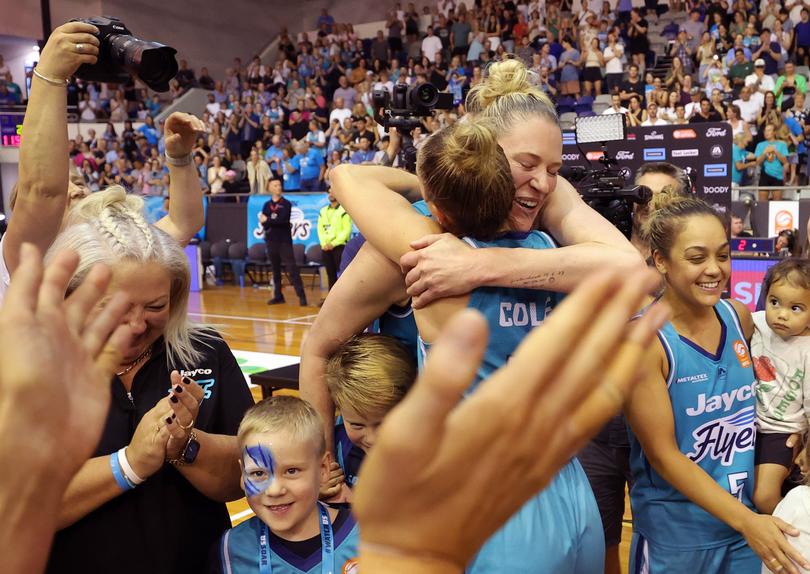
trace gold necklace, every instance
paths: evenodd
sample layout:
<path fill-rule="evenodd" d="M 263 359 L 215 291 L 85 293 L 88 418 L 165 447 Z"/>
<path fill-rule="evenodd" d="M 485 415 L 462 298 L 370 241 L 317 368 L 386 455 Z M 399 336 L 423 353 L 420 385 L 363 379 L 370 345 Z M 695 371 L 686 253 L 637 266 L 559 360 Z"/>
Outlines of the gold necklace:
<path fill-rule="evenodd" d="M 116 372 L 116 376 L 122 376 L 130 372 L 133 368 L 146 359 L 151 355 L 152 349 L 151 344 L 140 356 L 136 358 L 134 362 L 133 362 L 121 372 Z"/>

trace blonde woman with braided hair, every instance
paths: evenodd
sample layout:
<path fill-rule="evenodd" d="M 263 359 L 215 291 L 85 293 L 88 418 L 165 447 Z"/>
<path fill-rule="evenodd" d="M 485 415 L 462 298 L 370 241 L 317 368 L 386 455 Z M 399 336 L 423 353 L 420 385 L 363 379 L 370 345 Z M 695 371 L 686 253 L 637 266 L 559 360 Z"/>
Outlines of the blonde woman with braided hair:
<path fill-rule="evenodd" d="M 187 259 L 177 240 L 144 219 L 142 199 L 125 193 L 121 186 L 113 186 L 76 204 L 67 215 L 68 226 L 58 235 L 46 258 L 66 249 L 78 252 L 80 262 L 67 287 L 70 294 L 86 281 L 94 281 L 90 270 L 100 262 L 113 272 L 104 302 L 117 292 L 124 292 L 133 304 L 124 319 L 134 334 L 112 382 L 112 403 L 102 437 L 94 453 L 69 484 L 63 499 L 47 572 L 106 571 L 114 563 L 116 572 L 200 572 L 210 546 L 230 524 L 224 502 L 241 497 L 238 447 L 235 436 L 241 417 L 253 401 L 235 359 L 220 335 L 188 320 L 187 312 L 190 277 Z"/>

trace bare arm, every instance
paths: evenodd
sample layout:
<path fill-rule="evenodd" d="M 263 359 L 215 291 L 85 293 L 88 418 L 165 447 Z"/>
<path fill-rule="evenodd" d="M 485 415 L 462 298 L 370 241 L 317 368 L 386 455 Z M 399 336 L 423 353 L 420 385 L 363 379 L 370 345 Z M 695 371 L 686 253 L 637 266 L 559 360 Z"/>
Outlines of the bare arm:
<path fill-rule="evenodd" d="M 204 213 L 201 190 L 198 173 L 193 162 L 185 166 L 174 166 L 167 162 L 170 174 L 169 194 L 170 200 L 169 213 L 160 220 L 155 225 L 173 237 L 185 246 L 204 225 Z M 205 126 L 201 120 L 189 114 L 181 113 L 173 113 L 167 120 L 165 125 L 166 135 L 166 152 L 169 157 L 181 159 L 189 155 L 194 145 L 197 132 L 205 130 Z M 209 183 L 212 183 L 209 175 Z"/>
<path fill-rule="evenodd" d="M 397 193 L 396 189 L 410 186 L 414 176 L 396 169 L 373 166 L 356 166 L 348 164 L 341 164 L 332 171 L 331 179 L 333 192 L 367 240 L 392 261 L 398 261 L 401 256 L 410 250 L 410 242 L 428 233 L 440 231 L 439 224 L 422 216 L 413 209 L 407 200 Z"/>
<path fill-rule="evenodd" d="M 60 230 L 68 199 L 68 182 L 67 103 L 66 84 L 54 85 L 34 75 L 27 108 L 23 123 L 23 135 L 20 148 L 19 177 L 17 184 L 17 199 L 4 241 L 2 255 L 10 272 L 14 271 L 19 263 L 19 250 L 23 243 L 33 243 L 43 252 L 47 250 Z M 82 63 L 95 63 L 99 41 L 93 34 L 98 32 L 94 25 L 72 22 L 59 27 L 51 34 L 36 70 L 57 83 L 71 76 Z M 81 54 L 74 49 L 77 42 L 85 45 L 85 53 Z"/>
<path fill-rule="evenodd" d="M 400 269 L 367 242 L 330 291 L 303 345 L 301 358 L 300 383 L 301 396 L 313 405 L 324 421 L 327 449 L 334 454 L 334 424 L 335 406 L 327 388 L 325 376 L 326 362 L 330 355 L 351 337 L 361 332 L 392 305 L 407 298 Z"/>
<path fill-rule="evenodd" d="M 237 437 L 228 435 L 210 434 L 196 429 L 197 440 L 200 444 L 199 455 L 193 464 L 175 467 L 199 492 L 211 499 L 220 502 L 228 502 L 241 498 L 245 495 L 240 486 L 241 471 L 238 462 L 240 457 Z"/>

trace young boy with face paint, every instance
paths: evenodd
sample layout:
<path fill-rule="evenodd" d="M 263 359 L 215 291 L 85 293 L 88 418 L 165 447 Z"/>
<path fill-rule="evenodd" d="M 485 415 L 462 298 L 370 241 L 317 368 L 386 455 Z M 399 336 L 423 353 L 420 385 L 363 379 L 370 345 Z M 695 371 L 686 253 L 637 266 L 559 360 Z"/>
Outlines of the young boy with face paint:
<path fill-rule="evenodd" d="M 238 436 L 241 452 L 242 484 L 249 504 L 256 516 L 225 532 L 219 542 L 210 562 L 209 572 L 216 573 L 348 574 L 356 572 L 359 536 L 357 525 L 348 508 L 328 506 L 318 501 L 320 485 L 328 476 L 330 457 L 325 448 L 323 427 L 319 416 L 308 403 L 295 397 L 279 396 L 266 399 L 248 410 L 239 427 Z"/>

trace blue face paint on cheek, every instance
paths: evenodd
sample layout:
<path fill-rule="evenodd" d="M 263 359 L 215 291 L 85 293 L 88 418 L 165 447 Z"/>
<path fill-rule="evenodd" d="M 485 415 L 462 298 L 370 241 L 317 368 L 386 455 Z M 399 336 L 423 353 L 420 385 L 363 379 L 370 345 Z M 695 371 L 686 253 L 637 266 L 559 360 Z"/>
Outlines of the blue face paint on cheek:
<path fill-rule="evenodd" d="M 245 494 L 249 497 L 258 495 L 267 490 L 274 479 L 274 460 L 269 446 L 259 444 L 254 446 L 247 446 L 243 449 L 242 460 L 244 488 Z"/>

